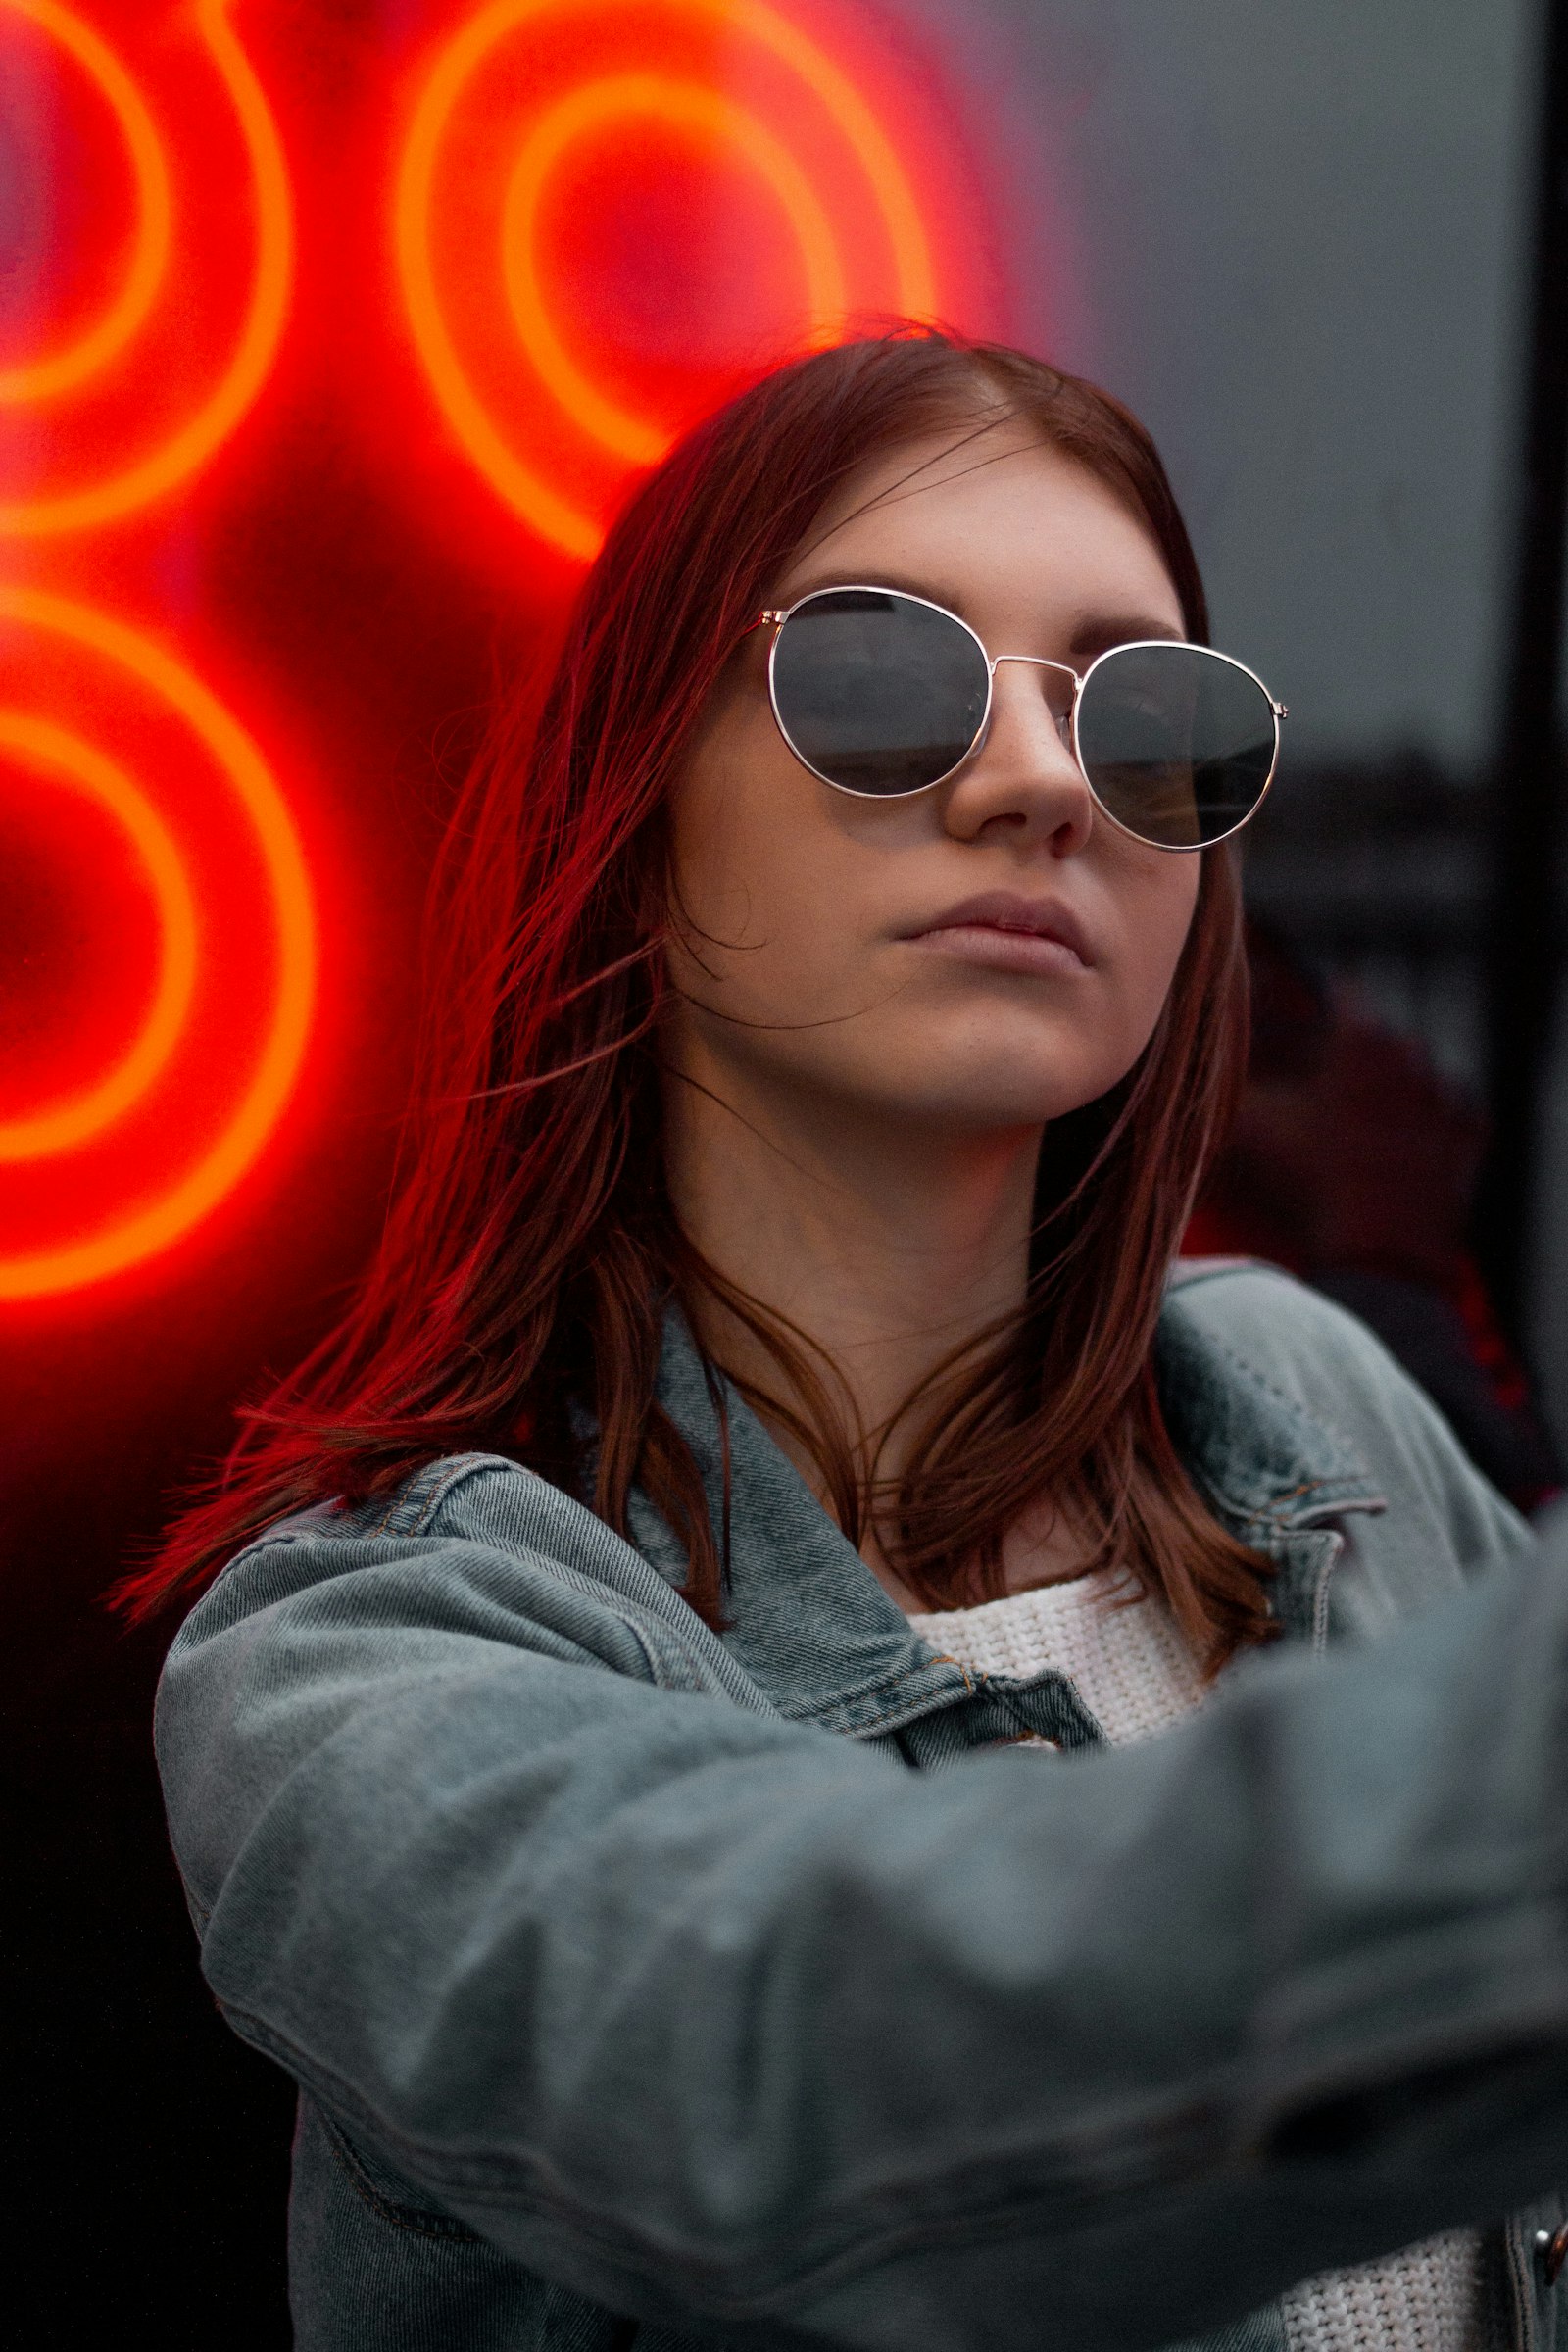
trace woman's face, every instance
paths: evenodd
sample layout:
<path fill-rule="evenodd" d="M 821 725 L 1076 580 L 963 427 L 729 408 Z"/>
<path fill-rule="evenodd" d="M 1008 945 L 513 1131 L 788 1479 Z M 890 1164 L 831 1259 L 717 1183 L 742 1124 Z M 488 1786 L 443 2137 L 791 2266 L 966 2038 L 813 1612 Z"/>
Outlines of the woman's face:
<path fill-rule="evenodd" d="M 1057 729 L 1064 678 L 1021 662 L 1001 662 L 987 743 L 954 777 L 912 798 L 856 799 L 821 782 L 797 761 L 774 725 L 767 694 L 767 629 L 747 637 L 715 692 L 673 801 L 678 909 L 670 966 L 678 997 L 669 1043 L 675 1064 L 732 1100 L 781 1090 L 838 1117 L 888 1116 L 955 1132 L 1041 1125 L 1101 1096 L 1130 1069 L 1150 1037 L 1171 982 L 1197 901 L 1199 858 L 1142 846 L 1102 817 Z M 850 582 L 905 587 L 953 610 L 973 626 L 990 653 L 1038 656 L 1082 671 L 1102 648 L 1131 638 L 1185 637 L 1179 602 L 1152 534 L 1098 479 L 1010 420 L 977 436 L 949 434 L 887 452 L 847 484 L 765 600 L 780 609 L 814 587 Z"/>

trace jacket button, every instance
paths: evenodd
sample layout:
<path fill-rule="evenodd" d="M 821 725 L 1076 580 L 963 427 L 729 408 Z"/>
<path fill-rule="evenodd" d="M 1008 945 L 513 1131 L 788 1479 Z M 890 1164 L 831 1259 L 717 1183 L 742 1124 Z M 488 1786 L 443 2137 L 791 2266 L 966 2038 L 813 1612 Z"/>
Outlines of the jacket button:
<path fill-rule="evenodd" d="M 1542 2265 L 1545 2280 L 1548 2285 L 1554 2285 L 1568 2256 L 1568 2222 L 1564 2222 L 1554 2232 L 1542 2228 L 1535 2232 L 1533 2242 L 1535 2254 Z"/>

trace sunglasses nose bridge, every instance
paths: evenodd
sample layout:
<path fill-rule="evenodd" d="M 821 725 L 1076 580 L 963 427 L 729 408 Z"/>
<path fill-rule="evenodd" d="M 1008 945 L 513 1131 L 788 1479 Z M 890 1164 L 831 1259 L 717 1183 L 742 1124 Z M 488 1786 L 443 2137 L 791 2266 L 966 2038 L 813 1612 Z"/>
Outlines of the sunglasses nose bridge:
<path fill-rule="evenodd" d="M 1053 701 L 1046 682 L 1042 680 L 1042 691 L 1061 741 L 1070 747 L 1073 712 L 1082 683 L 1081 674 L 1066 664 L 1039 657 L 1004 653 L 987 659 L 993 686 L 997 670 L 1003 663 L 1011 662 L 1054 673 L 1068 682 L 1070 690 L 1058 710 Z"/>

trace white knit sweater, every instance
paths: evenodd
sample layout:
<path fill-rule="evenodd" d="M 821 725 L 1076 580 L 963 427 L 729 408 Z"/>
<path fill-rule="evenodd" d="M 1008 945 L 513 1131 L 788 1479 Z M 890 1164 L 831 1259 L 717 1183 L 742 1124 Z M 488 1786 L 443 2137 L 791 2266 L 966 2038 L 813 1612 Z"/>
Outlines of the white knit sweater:
<path fill-rule="evenodd" d="M 1053 1666 L 1066 1673 L 1113 1744 L 1127 1744 L 1157 1735 L 1201 1704 L 1206 1694 L 1194 1659 L 1164 1606 L 1146 1597 L 1115 1605 L 1130 1589 L 1114 1570 L 1032 1590 L 972 1608 L 911 1617 L 910 1623 L 933 1649 L 974 1672 L 1026 1678 Z M 1501 2352 L 1509 2333 L 1492 2310 L 1479 2233 L 1462 2230 L 1387 2258 L 1298 2283 L 1283 2299 L 1289 2352 Z"/>

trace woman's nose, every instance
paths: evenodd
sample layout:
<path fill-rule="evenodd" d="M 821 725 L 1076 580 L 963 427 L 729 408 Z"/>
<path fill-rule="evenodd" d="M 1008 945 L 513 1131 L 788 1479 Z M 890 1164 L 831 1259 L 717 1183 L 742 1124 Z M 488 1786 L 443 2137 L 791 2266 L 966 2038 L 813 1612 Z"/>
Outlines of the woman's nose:
<path fill-rule="evenodd" d="M 1023 839 L 1049 840 L 1057 854 L 1069 854 L 1085 845 L 1094 826 L 1095 803 L 1071 748 L 1072 672 L 1028 658 L 1002 656 L 996 662 L 989 728 L 984 742 L 948 789 L 945 813 L 947 831 L 962 839 L 975 838 L 989 826 L 1000 826 Z"/>

